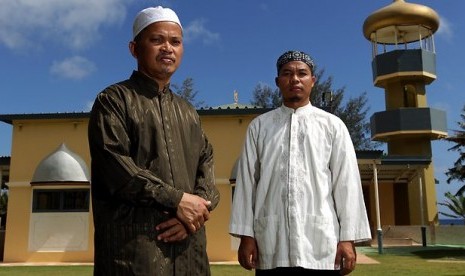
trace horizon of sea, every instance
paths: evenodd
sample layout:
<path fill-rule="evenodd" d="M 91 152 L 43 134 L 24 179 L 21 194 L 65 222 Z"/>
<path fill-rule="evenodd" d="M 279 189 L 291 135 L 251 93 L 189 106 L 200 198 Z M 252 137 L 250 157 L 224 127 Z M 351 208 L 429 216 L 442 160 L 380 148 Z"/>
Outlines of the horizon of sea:
<path fill-rule="evenodd" d="M 458 219 L 439 219 L 439 224 L 442 225 L 465 225 L 464 220 Z"/>

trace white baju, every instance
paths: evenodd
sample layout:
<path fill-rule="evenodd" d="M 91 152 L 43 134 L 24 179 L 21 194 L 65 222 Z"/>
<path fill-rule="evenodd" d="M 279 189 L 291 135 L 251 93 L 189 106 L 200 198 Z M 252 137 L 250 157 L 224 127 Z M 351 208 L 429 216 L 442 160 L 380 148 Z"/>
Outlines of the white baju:
<path fill-rule="evenodd" d="M 229 230 L 232 236 L 250 236 L 256 239 L 259 253 L 257 269 L 271 269 L 277 267 L 303 267 L 309 269 L 335 269 L 335 258 L 338 241 L 361 241 L 371 239 L 371 235 L 364 202 L 356 156 L 349 133 L 344 123 L 335 116 L 309 104 L 296 110 L 283 106 L 255 118 L 249 126 L 243 151 L 240 159 Z"/>

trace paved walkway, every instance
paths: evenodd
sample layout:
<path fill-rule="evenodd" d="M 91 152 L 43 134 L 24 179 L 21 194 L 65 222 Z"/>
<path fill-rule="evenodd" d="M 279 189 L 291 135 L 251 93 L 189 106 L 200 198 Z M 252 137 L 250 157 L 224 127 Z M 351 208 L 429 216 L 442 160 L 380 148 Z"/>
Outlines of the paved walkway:
<path fill-rule="evenodd" d="M 357 264 L 379 264 L 379 262 L 369 257 L 362 253 L 357 252 Z"/>

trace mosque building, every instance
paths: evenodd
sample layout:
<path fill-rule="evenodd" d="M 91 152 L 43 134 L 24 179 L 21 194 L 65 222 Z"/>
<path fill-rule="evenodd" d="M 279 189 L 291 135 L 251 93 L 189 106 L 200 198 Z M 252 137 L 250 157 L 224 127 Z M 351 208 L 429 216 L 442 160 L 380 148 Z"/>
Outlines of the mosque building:
<path fill-rule="evenodd" d="M 431 146 L 431 140 L 447 136 L 445 112 L 428 107 L 425 87 L 436 79 L 435 52 L 433 36 L 439 25 L 439 16 L 431 9 L 422 5 L 407 3 L 402 0 L 396 0 L 389 5 L 374 12 L 366 18 L 362 32 L 372 46 L 372 58 L 373 82 L 375 86 L 384 89 L 386 110 L 373 113 L 371 117 L 371 134 L 373 140 L 386 142 L 388 151 L 358 151 L 357 156 L 367 210 L 374 239 L 382 239 L 383 228 L 390 225 L 417 225 L 424 230 L 429 226 L 437 224 L 438 217 Z M 9 188 L 9 200 L 6 228 L 3 232 L 3 262 L 93 262 L 93 228 L 89 170 L 90 166 L 90 157 L 87 133 L 89 112 L 76 113 L 8 114 L 0 115 L 0 121 L 12 126 L 11 157 L 0 157 L 0 175 Z M 210 261 L 237 261 L 238 240 L 228 234 L 228 229 L 236 172 L 235 165 L 241 151 L 247 127 L 252 120 L 269 109 L 240 104 L 235 91 L 233 104 L 198 110 L 202 126 L 214 148 L 215 160 L 215 180 L 221 195 L 221 201 L 206 224 L 207 234 L 207 249 Z"/>

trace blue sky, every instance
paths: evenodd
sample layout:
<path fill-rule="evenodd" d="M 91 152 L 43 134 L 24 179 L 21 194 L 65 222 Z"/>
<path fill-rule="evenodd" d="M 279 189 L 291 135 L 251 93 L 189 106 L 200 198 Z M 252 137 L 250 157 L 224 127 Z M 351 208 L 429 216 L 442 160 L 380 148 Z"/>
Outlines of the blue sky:
<path fill-rule="evenodd" d="M 362 33 L 363 22 L 374 11 L 393 2 L 389 0 L 367 1 L 311 1 L 305 0 L 285 1 L 275 0 L 247 1 L 243 0 L 223 1 L 76 0 L 24 0 L 20 1 L 0 0 L 0 114 L 75 112 L 88 111 L 97 93 L 110 84 L 127 78 L 136 65 L 128 50 L 133 18 L 138 11 L 146 7 L 160 5 L 173 8 L 177 12 L 184 27 L 185 39 L 185 51 L 182 64 L 172 81 L 179 84 L 188 77 L 193 78 L 198 100 L 203 100 L 209 106 L 233 103 L 233 90 L 238 90 L 240 103 L 249 103 L 254 87 L 261 82 L 274 87 L 275 59 L 286 50 L 295 49 L 306 51 L 313 57 L 319 68 L 325 70 L 325 77 L 332 76 L 335 89 L 345 87 L 345 98 L 351 98 L 367 92 L 370 107 L 369 114 L 384 110 L 384 91 L 373 86 L 371 67 L 371 46 Z M 448 130 L 456 129 L 465 100 L 462 91 L 465 87 L 464 52 L 465 38 L 464 1 L 413 0 L 408 2 L 426 5 L 437 11 L 441 19 L 440 29 L 435 35 L 437 58 L 437 80 L 426 88 L 429 106 L 447 111 Z M 443 201 L 442 195 L 447 191 L 455 192 L 460 184 L 446 185 L 444 172 L 457 158 L 459 154 L 447 151 L 451 144 L 441 141 L 433 141 L 433 150 L 436 178 L 441 182 L 437 186 L 438 200 Z M 0 156 L 10 156 L 11 140 L 11 126 L 0 122 Z"/>

